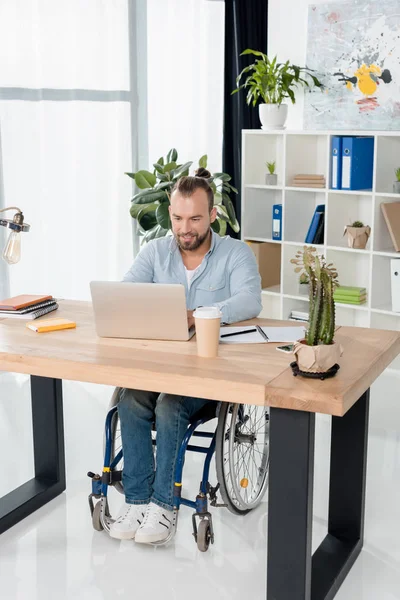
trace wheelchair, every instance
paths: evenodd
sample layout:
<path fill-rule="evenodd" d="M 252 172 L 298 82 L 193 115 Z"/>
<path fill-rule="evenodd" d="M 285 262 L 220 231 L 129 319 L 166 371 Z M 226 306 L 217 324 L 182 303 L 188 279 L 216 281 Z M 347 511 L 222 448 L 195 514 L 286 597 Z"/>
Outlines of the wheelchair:
<path fill-rule="evenodd" d="M 193 416 L 181 444 L 175 470 L 174 502 L 175 530 L 181 504 L 189 507 L 195 510 L 192 516 L 193 535 L 199 551 L 205 552 L 214 541 L 214 531 L 211 514 L 208 509 L 209 504 L 213 507 L 226 507 L 235 515 L 245 515 L 258 506 L 261 502 L 268 486 L 269 455 L 269 408 L 242 404 L 210 402 Z M 116 388 L 112 396 L 105 423 L 104 444 L 104 462 L 102 474 L 88 473 L 92 481 L 92 491 L 88 496 L 93 528 L 97 531 L 109 531 L 113 521 L 109 509 L 107 496 L 110 485 L 122 494 L 124 493 L 122 480 L 123 464 L 123 455 L 118 410 L 120 388 Z M 204 454 L 205 458 L 199 492 L 194 501 L 182 497 L 182 476 L 186 450 Z M 210 466 L 214 451 L 217 480 L 215 487 L 209 481 Z M 196 429 L 202 425 L 217 418 L 217 427 L 213 432 Z M 201 438 L 210 441 L 207 447 L 191 443 L 191 438 Z M 153 425 L 153 446 L 156 455 L 156 430 Z M 160 543 L 165 544 L 174 534 L 173 530 L 170 537 Z M 218 502 L 218 491 L 222 498 L 222 503 Z"/>

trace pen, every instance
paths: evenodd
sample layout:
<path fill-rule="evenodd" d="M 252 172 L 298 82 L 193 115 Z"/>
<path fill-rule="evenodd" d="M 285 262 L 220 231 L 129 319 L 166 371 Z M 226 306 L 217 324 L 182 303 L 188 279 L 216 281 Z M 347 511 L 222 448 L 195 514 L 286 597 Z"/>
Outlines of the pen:
<path fill-rule="evenodd" d="M 245 330 L 233 333 L 223 334 L 222 333 L 220 337 L 222 338 L 244 334 L 245 334 L 258 331 L 257 329 L 252 329 L 248 330 Z"/>

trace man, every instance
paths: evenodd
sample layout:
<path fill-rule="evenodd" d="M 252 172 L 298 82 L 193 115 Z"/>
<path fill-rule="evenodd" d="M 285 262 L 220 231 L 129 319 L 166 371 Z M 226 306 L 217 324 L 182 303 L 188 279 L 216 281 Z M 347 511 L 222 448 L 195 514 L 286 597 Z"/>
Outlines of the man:
<path fill-rule="evenodd" d="M 212 190 L 205 178 L 211 177 L 207 170 L 201 168 L 195 177 L 182 177 L 172 190 L 169 208 L 173 235 L 149 242 L 139 254 L 123 280 L 131 282 L 178 283 L 185 285 L 188 314 L 188 326 L 194 325 L 193 312 L 197 306 L 218 306 L 222 313 L 222 322 L 231 323 L 255 317 L 261 312 L 261 284 L 254 253 L 245 243 L 228 237 L 219 237 L 210 227 L 217 217 Z M 171 538 L 175 531 L 173 504 L 174 472 L 179 448 L 192 416 L 210 400 L 125 389 L 121 391 L 118 407 L 124 456 L 123 480 L 125 501 L 109 534 L 117 539 L 133 539 L 140 543 L 162 542 Z M 155 470 L 151 431 L 154 418 L 157 432 L 157 465 Z"/>

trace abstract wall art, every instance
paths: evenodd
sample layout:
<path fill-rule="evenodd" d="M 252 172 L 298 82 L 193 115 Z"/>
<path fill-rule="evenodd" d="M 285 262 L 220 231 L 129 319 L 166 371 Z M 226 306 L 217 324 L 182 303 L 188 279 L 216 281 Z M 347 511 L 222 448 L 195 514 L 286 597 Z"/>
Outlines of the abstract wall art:
<path fill-rule="evenodd" d="M 305 129 L 341 129 L 400 130 L 400 0 L 353 0 L 343 2 L 337 1 L 324 4 L 310 5 L 308 19 L 307 67 L 315 70 L 317 75 L 324 84 L 324 91 L 312 90 L 305 94 L 304 125 Z"/>

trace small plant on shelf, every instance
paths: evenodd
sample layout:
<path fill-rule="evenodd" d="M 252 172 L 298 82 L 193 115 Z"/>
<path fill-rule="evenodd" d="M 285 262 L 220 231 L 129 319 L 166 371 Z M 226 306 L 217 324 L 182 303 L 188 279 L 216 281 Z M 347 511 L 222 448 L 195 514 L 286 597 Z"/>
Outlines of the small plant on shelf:
<path fill-rule="evenodd" d="M 269 173 L 266 174 L 265 179 L 266 185 L 276 185 L 277 183 L 277 175 L 275 171 L 276 167 L 276 161 L 270 162 L 267 161 L 266 163 Z"/>
<path fill-rule="evenodd" d="M 334 342 L 335 326 L 335 305 L 333 297 L 334 290 L 338 285 L 338 273 L 332 263 L 328 264 L 323 256 L 319 256 L 314 247 L 305 246 L 302 251 L 298 251 L 295 258 L 290 260 L 295 266 L 295 272 L 305 274 L 309 280 L 309 323 L 305 338 L 295 344 L 294 349 L 300 374 L 305 373 L 313 373 L 324 374 L 336 365 L 341 354 L 341 346 Z"/>
<path fill-rule="evenodd" d="M 396 193 L 400 193 L 400 167 L 399 167 L 395 169 L 396 180 L 393 184 L 393 192 Z"/>
<path fill-rule="evenodd" d="M 237 87 L 232 93 L 236 93 L 243 89 L 246 94 L 246 102 L 254 107 L 259 103 L 259 116 L 263 129 L 283 129 L 286 121 L 288 105 L 283 102 L 287 99 L 294 104 L 296 100 L 295 94 L 299 89 L 312 87 L 323 88 L 322 84 L 314 74 L 313 70 L 306 67 L 302 67 L 292 64 L 288 61 L 282 63 L 278 61 L 277 56 L 271 59 L 264 53 L 247 48 L 241 55 L 255 55 L 254 63 L 245 67 L 236 79 Z M 240 85 L 241 80 L 244 75 L 244 82 Z"/>
<path fill-rule="evenodd" d="M 371 229 L 369 226 L 365 226 L 362 221 L 356 220 L 350 225 L 346 225 L 344 232 L 347 236 L 348 243 L 348 247 L 353 248 L 361 249 L 365 249 L 366 246 L 371 233 Z"/>

